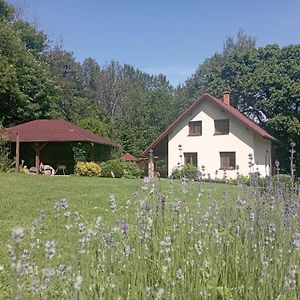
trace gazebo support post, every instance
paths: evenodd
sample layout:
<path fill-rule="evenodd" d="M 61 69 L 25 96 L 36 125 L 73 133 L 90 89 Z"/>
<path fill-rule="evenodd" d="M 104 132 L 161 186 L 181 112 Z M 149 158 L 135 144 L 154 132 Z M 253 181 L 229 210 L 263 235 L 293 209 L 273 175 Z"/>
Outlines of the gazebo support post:
<path fill-rule="evenodd" d="M 31 145 L 35 152 L 35 163 L 36 171 L 36 175 L 39 175 L 40 159 L 40 154 L 41 150 L 48 144 L 46 142 L 42 143 L 36 142 L 33 144 L 31 144 Z"/>
<path fill-rule="evenodd" d="M 19 172 L 20 158 L 20 139 L 19 132 L 17 132 L 16 135 L 16 156 L 15 160 L 16 160 L 15 168 L 15 172 L 17 173 Z"/>
<path fill-rule="evenodd" d="M 91 152 L 92 156 L 91 154 L 92 157 L 91 158 L 94 163 L 95 161 L 95 145 L 96 144 L 92 143 L 92 154 Z"/>

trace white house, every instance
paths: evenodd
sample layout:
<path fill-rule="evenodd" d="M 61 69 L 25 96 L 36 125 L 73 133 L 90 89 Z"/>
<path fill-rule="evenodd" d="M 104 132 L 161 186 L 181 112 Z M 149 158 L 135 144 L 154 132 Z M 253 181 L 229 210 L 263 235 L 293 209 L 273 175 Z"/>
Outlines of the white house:
<path fill-rule="evenodd" d="M 173 169 L 180 165 L 189 163 L 195 165 L 201 170 L 202 166 L 205 166 L 205 174 L 210 173 L 211 177 L 215 178 L 216 170 L 220 179 L 223 175 L 224 169 L 226 170 L 227 177 L 234 178 L 237 174 L 237 169 L 240 174 L 247 175 L 251 171 L 258 171 L 263 176 L 269 175 L 271 170 L 271 141 L 277 140 L 258 125 L 230 105 L 230 94 L 225 91 L 223 100 L 218 99 L 209 94 L 205 94 L 200 97 L 184 112 L 143 152 L 146 156 L 151 149 L 154 155 L 167 162 L 167 175 L 171 175 Z M 249 154 L 252 155 L 254 164 L 250 171 L 249 164 Z"/>

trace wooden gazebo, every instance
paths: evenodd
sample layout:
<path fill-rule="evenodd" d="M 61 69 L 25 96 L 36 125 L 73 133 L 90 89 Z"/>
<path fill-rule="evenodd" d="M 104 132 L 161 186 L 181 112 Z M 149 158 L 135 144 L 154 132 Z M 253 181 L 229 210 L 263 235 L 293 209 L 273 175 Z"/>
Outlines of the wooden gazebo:
<path fill-rule="evenodd" d="M 30 161 L 34 161 L 37 175 L 39 173 L 39 169 L 42 153 L 47 164 L 48 160 L 53 163 L 62 163 L 62 157 L 73 157 L 72 150 L 70 146 L 71 142 L 88 142 L 92 144 L 90 158 L 91 161 L 109 159 L 110 157 L 111 148 L 116 146 L 113 142 L 106 138 L 97 135 L 85 129 L 81 128 L 70 122 L 60 119 L 41 119 L 22 124 L 6 129 L 6 135 L 12 146 L 10 151 L 15 153 L 16 159 L 16 170 L 19 170 L 19 161 L 25 157 Z M 54 155 L 61 156 L 56 158 Z M 34 160 L 30 158 L 34 156 Z"/>

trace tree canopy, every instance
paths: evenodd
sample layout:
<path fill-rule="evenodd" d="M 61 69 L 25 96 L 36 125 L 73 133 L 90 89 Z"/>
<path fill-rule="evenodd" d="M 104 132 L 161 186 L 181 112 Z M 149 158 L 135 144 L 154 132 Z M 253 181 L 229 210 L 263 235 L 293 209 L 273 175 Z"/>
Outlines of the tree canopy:
<path fill-rule="evenodd" d="M 270 132 L 279 141 L 273 146 L 274 157 L 282 162 L 282 168 L 287 171 L 289 167 L 289 145 L 291 141 L 296 142 L 298 154 L 300 149 L 300 45 L 291 45 L 282 48 L 275 44 L 257 48 L 255 38 L 246 35 L 243 31 L 239 31 L 236 38 L 230 36 L 226 39 L 222 53 L 216 53 L 199 65 L 194 74 L 181 86 L 173 87 L 163 74 L 153 76 L 131 66 L 113 61 L 101 67 L 94 58 L 86 58 L 83 63 L 77 62 L 72 52 L 50 45 L 46 34 L 28 22 L 16 16 L 14 7 L 4 0 L 0 0 L 0 121 L 6 126 L 41 118 L 63 118 L 71 121 L 98 134 L 112 138 L 126 150 L 137 156 L 184 110 L 202 93 L 208 92 L 220 98 L 226 89 L 231 92 L 231 104 Z"/>

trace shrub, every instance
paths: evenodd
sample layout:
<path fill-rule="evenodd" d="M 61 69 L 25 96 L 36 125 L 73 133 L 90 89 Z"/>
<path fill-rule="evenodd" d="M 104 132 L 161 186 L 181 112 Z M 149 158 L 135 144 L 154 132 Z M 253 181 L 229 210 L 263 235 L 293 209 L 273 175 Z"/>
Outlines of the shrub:
<path fill-rule="evenodd" d="M 138 178 L 141 176 L 141 172 L 139 167 L 135 163 L 131 162 L 124 161 L 120 159 L 113 159 L 102 164 L 102 176 L 105 177 L 111 177 L 122 178 L 120 177 L 127 178 Z"/>
<path fill-rule="evenodd" d="M 7 139 L 4 134 L 4 129 L 0 123 L 0 171 L 5 172 L 6 172 L 10 171 L 13 167 L 14 163 L 9 157 L 9 152 L 8 143 Z"/>
<path fill-rule="evenodd" d="M 128 162 L 124 161 L 124 173 L 123 177 L 126 178 L 140 178 L 141 176 L 141 171 L 139 167 L 136 163 L 130 162 Z"/>
<path fill-rule="evenodd" d="M 188 164 L 178 168 L 174 169 L 172 173 L 172 177 L 175 179 L 178 179 L 182 177 L 186 177 L 190 179 L 195 179 L 198 172 L 198 168 L 196 166 L 189 164 Z"/>
<path fill-rule="evenodd" d="M 235 184 L 250 185 L 250 178 L 249 176 L 239 175 L 238 174 L 237 178 L 229 179 L 229 183 L 231 184 Z"/>
<path fill-rule="evenodd" d="M 291 175 L 285 174 L 281 174 L 277 175 L 274 175 L 273 180 L 274 185 L 283 186 L 287 188 L 291 188 L 293 184 L 293 177 L 292 179 Z"/>
<path fill-rule="evenodd" d="M 75 172 L 77 175 L 84 176 L 91 176 L 89 177 L 95 176 L 100 177 L 102 169 L 100 165 L 99 165 L 94 162 L 77 162 L 75 166 Z"/>
<path fill-rule="evenodd" d="M 73 142 L 75 143 L 71 143 L 71 145 L 73 153 L 74 160 L 76 163 L 79 162 L 86 162 L 88 158 L 91 146 L 91 144 L 90 143 L 82 142 Z"/>
<path fill-rule="evenodd" d="M 120 159 L 112 159 L 114 160 L 110 160 L 102 164 L 102 176 L 105 177 L 112 177 L 121 178 L 124 174 L 124 161 L 123 161 Z"/>

